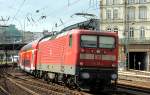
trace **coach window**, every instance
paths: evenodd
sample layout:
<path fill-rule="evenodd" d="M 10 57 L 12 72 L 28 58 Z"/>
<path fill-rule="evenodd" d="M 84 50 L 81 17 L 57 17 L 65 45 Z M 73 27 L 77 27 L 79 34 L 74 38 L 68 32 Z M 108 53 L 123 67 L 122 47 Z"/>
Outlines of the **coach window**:
<path fill-rule="evenodd" d="M 69 47 L 72 47 L 72 35 L 70 35 L 69 38 Z"/>

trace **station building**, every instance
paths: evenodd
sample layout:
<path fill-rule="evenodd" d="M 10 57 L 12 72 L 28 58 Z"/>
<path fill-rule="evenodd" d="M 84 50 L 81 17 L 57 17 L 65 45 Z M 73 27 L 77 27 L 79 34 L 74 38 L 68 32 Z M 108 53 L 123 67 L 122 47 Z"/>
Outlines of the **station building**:
<path fill-rule="evenodd" d="M 116 32 L 118 33 L 120 41 L 119 44 L 120 44 L 119 53 L 119 66 L 128 70 L 129 69 L 142 70 L 146 71 L 150 71 L 150 0 L 100 0 L 100 29 L 101 31 Z"/>

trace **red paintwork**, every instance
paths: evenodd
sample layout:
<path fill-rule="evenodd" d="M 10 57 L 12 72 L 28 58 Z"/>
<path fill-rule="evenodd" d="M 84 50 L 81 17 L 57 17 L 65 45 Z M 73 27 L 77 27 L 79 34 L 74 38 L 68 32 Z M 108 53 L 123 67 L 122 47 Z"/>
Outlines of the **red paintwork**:
<path fill-rule="evenodd" d="M 76 30 L 71 30 L 72 32 L 72 40 L 73 42 L 72 47 L 69 47 L 69 32 L 67 35 L 57 38 L 45 41 L 40 41 L 38 45 L 37 42 L 32 43 L 32 49 L 35 49 L 34 54 L 34 65 L 35 67 L 37 63 L 40 64 L 60 64 L 69 65 L 80 66 L 79 62 L 83 62 L 85 64 L 82 66 L 91 67 L 89 66 L 96 67 L 112 67 L 112 64 L 117 64 L 118 62 L 118 37 L 116 33 L 109 32 L 95 32 L 88 30 L 81 30 L 74 29 Z M 116 48 L 112 50 L 106 49 L 88 48 L 84 48 L 85 52 L 84 50 L 85 53 L 89 53 L 92 51 L 93 51 L 92 54 L 94 54 L 95 58 L 96 59 L 90 60 L 84 59 L 80 60 L 80 54 L 81 50 L 80 45 L 80 35 L 82 34 L 99 35 L 105 35 L 112 36 L 116 37 Z M 109 61 L 105 61 L 101 60 L 97 54 L 96 55 L 96 50 L 99 50 L 103 52 L 107 52 L 105 53 L 111 55 L 116 55 L 116 60 L 113 62 Z M 20 52 L 20 63 L 22 63 L 21 60 L 25 59 L 29 59 L 30 60 L 32 56 L 31 54 L 26 54 L 31 57 L 29 58 L 21 55 L 23 52 L 27 52 L 21 50 Z"/>
<path fill-rule="evenodd" d="M 37 58 L 36 60 L 37 56 L 37 48 L 36 50 L 37 46 L 37 42 L 39 41 L 36 41 L 29 44 L 32 44 L 31 47 L 29 47 L 25 49 L 24 48 L 24 47 L 20 50 L 19 55 L 19 63 L 17 63 L 21 66 L 22 64 L 23 67 L 27 67 L 31 69 L 31 64 L 33 64 L 33 68 L 35 69 L 37 61 L 36 62 Z M 28 46 L 27 44 L 26 46 Z"/>
<path fill-rule="evenodd" d="M 79 49 L 75 47 L 78 47 L 74 44 L 71 49 L 69 46 L 69 35 L 68 35 L 55 39 L 39 43 L 39 47 L 40 51 L 39 49 L 37 60 L 38 58 L 38 63 L 51 64 L 65 64 L 67 65 L 72 64 L 76 64 L 77 56 L 77 52 L 78 54 L 77 49 Z M 73 35 L 73 39 L 73 43 L 77 43 L 77 41 L 74 41 L 74 40 L 76 37 L 76 35 Z"/>
<path fill-rule="evenodd" d="M 116 48 L 112 50 L 108 49 L 93 48 L 84 48 L 84 53 L 94 54 L 94 58 L 96 59 L 92 60 L 88 59 L 90 60 L 85 59 L 87 60 L 83 59 L 79 61 L 84 63 L 83 67 L 88 67 L 86 66 L 91 67 L 89 66 L 96 67 L 103 67 L 101 68 L 106 67 L 112 67 L 112 64 L 116 64 L 117 66 L 118 62 L 118 35 L 116 33 L 112 32 L 89 32 L 85 31 L 80 34 L 86 34 L 101 35 L 114 36 L 116 39 Z M 112 62 L 110 61 L 106 61 L 99 59 L 101 58 L 96 58 L 97 54 L 96 51 L 99 50 L 102 52 L 106 52 L 106 54 L 111 55 L 115 55 L 116 56 L 116 60 Z M 80 48 L 80 52 L 81 50 L 81 49 L 79 45 L 78 47 Z M 93 51 L 92 53 L 90 52 Z"/>

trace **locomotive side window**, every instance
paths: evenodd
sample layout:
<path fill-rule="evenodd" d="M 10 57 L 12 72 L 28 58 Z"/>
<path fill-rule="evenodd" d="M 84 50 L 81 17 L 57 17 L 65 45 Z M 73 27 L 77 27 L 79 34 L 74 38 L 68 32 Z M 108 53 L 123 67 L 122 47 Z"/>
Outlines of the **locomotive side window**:
<path fill-rule="evenodd" d="M 99 47 L 102 48 L 114 48 L 115 46 L 115 38 L 114 37 L 100 36 L 99 37 Z"/>
<path fill-rule="evenodd" d="M 89 35 L 81 35 L 81 47 L 87 47 L 96 48 L 97 46 L 97 36 Z"/>
<path fill-rule="evenodd" d="M 69 38 L 69 47 L 72 47 L 72 35 L 70 35 Z"/>

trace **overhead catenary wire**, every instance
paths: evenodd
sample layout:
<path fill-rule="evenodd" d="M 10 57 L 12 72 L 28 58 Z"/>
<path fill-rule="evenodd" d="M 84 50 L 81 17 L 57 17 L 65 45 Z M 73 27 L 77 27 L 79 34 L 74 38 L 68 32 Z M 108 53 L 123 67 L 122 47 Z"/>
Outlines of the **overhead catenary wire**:
<path fill-rule="evenodd" d="M 5 17 L 1 16 L 0 19 L 1 17 L 0 21 L 2 21 L 4 26 L 6 26 L 8 21 L 9 21 L 10 17 L 11 16 Z"/>
<path fill-rule="evenodd" d="M 15 14 L 12 19 L 13 22 L 14 20 L 20 11 L 24 4 L 26 0 L 23 0 Z"/>
<path fill-rule="evenodd" d="M 70 7 L 75 4 L 76 4 L 80 1 L 82 0 L 76 0 L 72 2 L 69 1 L 69 7 L 68 5 L 68 4 L 67 4 L 59 9 L 53 11 L 48 14 L 47 13 L 47 17 L 52 15 L 53 13 L 53 16 L 55 12 L 56 13 L 64 12 Z M 65 11 L 62 11 L 63 10 Z"/>
<path fill-rule="evenodd" d="M 72 2 L 71 2 L 68 0 L 68 4 L 67 4 L 64 6 L 58 9 L 57 9 L 46 15 L 42 15 L 39 17 L 40 18 L 35 21 L 34 19 L 34 23 L 36 26 L 38 22 L 39 24 L 41 20 L 45 20 L 46 19 L 50 16 L 54 15 L 56 13 L 65 12 L 61 10 L 65 10 L 66 12 L 66 8 L 67 9 L 73 5 L 78 3 L 78 2 L 82 0 L 76 0 Z M 38 9 L 34 12 L 39 13 L 40 13 L 43 8 L 44 9 L 48 6 L 42 8 L 40 9 Z"/>
<path fill-rule="evenodd" d="M 41 15 L 41 16 L 40 17 L 36 15 L 34 15 L 34 13 L 38 14 L 38 15 L 42 13 L 41 12 L 43 13 L 43 8 L 45 11 L 48 7 L 49 6 L 45 6 L 42 8 L 38 9 L 33 13 L 34 12 L 31 12 L 33 15 L 29 17 L 26 17 L 26 18 L 28 22 L 28 23 L 32 23 L 27 25 L 31 25 L 34 26 L 32 25 L 38 26 L 40 24 L 44 23 L 45 21 L 49 21 L 47 20 L 46 19 L 51 16 L 55 16 L 56 19 L 57 12 L 58 13 L 62 12 L 60 13 L 65 12 L 67 11 L 65 10 L 71 9 L 69 8 L 76 4 L 80 2 L 82 0 L 77 0 L 71 1 L 73 0 L 68 0 L 67 4 L 66 4 L 60 8 L 56 8 L 58 9 L 52 11 L 52 12 L 46 14 L 46 13 Z M 59 26 L 62 24 L 63 25 L 64 27 L 64 24 L 68 23 L 70 20 L 68 22 L 64 22 L 66 21 L 62 18 L 63 17 L 58 17 L 59 21 L 61 24 L 57 25 L 59 24 L 56 25 Z M 97 0 L 96 1 L 95 3 L 95 0 L 90 0 L 87 2 L 91 2 L 91 6 L 90 3 L 89 6 L 91 11 L 91 7 L 92 5 L 97 4 Z M 13 16 L 16 17 L 18 16 L 16 15 L 20 12 L 22 7 L 20 7 L 20 9 L 15 13 L 17 14 Z M 23 0 L 23 3 L 20 5 L 24 5 L 24 4 L 26 0 Z M 61 19 L 63 22 L 63 24 L 61 23 L 60 18 L 61 18 Z M 96 8 L 95 9 L 96 11 Z"/>
<path fill-rule="evenodd" d="M 66 24 L 72 21 L 71 19 L 70 21 L 70 19 L 64 22 L 64 20 L 62 24 L 62 19 L 58 20 L 60 21 L 60 24 L 56 23 L 54 24 L 56 25 L 54 25 L 56 29 L 57 28 L 63 26 L 65 27 L 65 23 Z M 93 0 L 92 3 L 93 1 L 92 5 L 94 6 L 95 3 L 97 7 L 98 5 L 98 1 L 97 0 L 95 1 Z M 93 10 L 98 10 L 98 8 L 94 7 L 96 8 L 92 9 Z M 89 5 L 89 8 L 91 8 L 91 5 Z M 54 26 L 53 28 L 52 26 L 52 31 L 54 29 Z M 69 4 L 68 5 L 71 3 L 68 1 Z M 75 2 L 80 1 L 78 0 Z M 91 2 L 91 1 L 92 0 L 88 1 Z M 64 8 L 65 8 L 65 7 L 64 6 Z M 85 13 L 86 13 L 86 12 L 85 11 Z"/>
<path fill-rule="evenodd" d="M 36 20 L 34 19 L 33 21 L 33 17 L 32 17 L 29 19 L 29 17 L 28 17 L 28 22 L 30 20 L 30 23 L 31 23 L 31 21 L 36 25 L 37 25 L 37 23 L 39 23 L 40 22 L 40 20 L 43 20 L 50 16 L 53 14 L 54 15 L 54 13 L 60 13 L 60 12 L 63 12 L 62 10 L 64 9 L 66 11 L 66 9 L 68 9 L 70 7 L 75 4 L 82 0 L 75 0 L 76 1 L 70 2 L 70 0 L 68 0 L 68 4 L 65 5 L 66 5 L 60 8 L 60 9 L 57 9 L 57 10 L 52 11 L 51 13 L 48 14 L 48 15 L 43 15 L 39 17 L 39 19 Z M 36 13 L 39 13 L 41 10 L 46 9 L 48 6 L 43 7 L 43 8 L 39 9 L 36 10 Z M 19 10 L 17 11 L 16 15 L 13 17 L 13 20 L 15 16 L 19 13 L 19 11 L 21 10 L 21 8 L 19 8 Z M 24 4 L 25 0 L 23 1 L 23 3 L 21 4 L 22 5 Z M 59 11 L 61 11 L 59 12 Z M 31 20 L 30 19 L 31 19 Z"/>
<path fill-rule="evenodd" d="M 98 1 L 97 0 L 89 0 L 89 3 L 91 2 L 92 3 L 91 5 L 89 4 L 89 6 L 87 10 L 83 11 L 83 13 L 85 12 L 85 13 L 88 13 L 88 10 L 94 6 L 98 6 Z M 54 11 L 55 13 L 57 12 L 60 13 L 60 12 L 66 12 L 66 9 L 68 9 L 68 6 L 67 5 L 61 8 L 61 10 L 59 10 L 58 11 L 56 10 Z M 76 0 L 77 1 L 71 2 L 68 0 L 68 4 L 69 4 L 69 6 L 75 5 L 74 4 L 77 4 L 78 2 L 82 0 Z M 51 13 L 47 15 L 47 18 L 48 16 L 52 16 L 50 14 L 54 15 L 52 11 Z M 96 7 L 90 10 L 98 10 L 98 8 Z M 65 11 L 62 11 L 62 10 L 65 10 Z M 91 6 L 91 5 L 93 5 Z M 59 12 L 59 11 L 61 11 Z"/>
<path fill-rule="evenodd" d="M 31 21 L 34 23 L 34 25 L 37 25 L 37 23 L 39 23 L 40 22 L 40 20 L 43 20 L 46 19 L 48 16 L 51 16 L 51 14 L 53 14 L 57 12 L 57 13 L 61 13 L 59 12 L 60 11 L 62 12 L 62 9 L 65 9 L 65 12 L 68 7 L 70 7 L 75 4 L 78 3 L 80 0 L 75 0 L 75 1 L 71 2 L 68 0 L 68 4 L 65 5 L 65 6 L 64 6 L 59 9 L 53 11 L 53 12 L 47 15 L 43 15 L 39 17 L 39 19 L 36 20 L 35 19 L 33 20 L 33 17 L 30 17 L 30 18 L 28 17 L 27 18 L 29 22 L 31 23 Z M 45 9 L 47 6 L 40 9 L 36 10 L 36 13 L 39 13 L 41 10 Z M 20 11 L 19 9 L 14 17 L 17 15 L 18 12 Z M 24 4 L 25 0 L 24 0 L 24 2 L 21 4 L 22 5 Z M 18 8 L 21 9 L 21 8 Z M 61 9 L 61 10 L 60 10 Z M 54 13 L 53 13 L 54 12 Z M 14 19 L 14 18 L 13 18 Z M 30 20 L 31 19 L 31 20 Z M 33 25 L 33 24 L 32 25 Z"/>
<path fill-rule="evenodd" d="M 88 9 L 92 8 L 91 10 L 99 10 L 97 6 L 99 5 L 98 1 L 96 0 L 89 0 L 89 5 Z M 89 10 L 87 10 L 84 12 L 81 13 L 83 14 L 86 13 L 84 14 L 89 14 L 89 15 L 91 14 L 87 12 Z M 63 22 L 63 24 L 65 24 L 71 21 L 69 19 L 67 22 Z M 92 14 L 91 15 L 96 17 L 96 15 Z M 93 8 L 92 7 L 96 6 L 97 7 Z M 57 27 L 61 26 L 63 25 L 60 25 Z M 72 16 L 71 15 L 71 17 L 72 17 Z"/>

